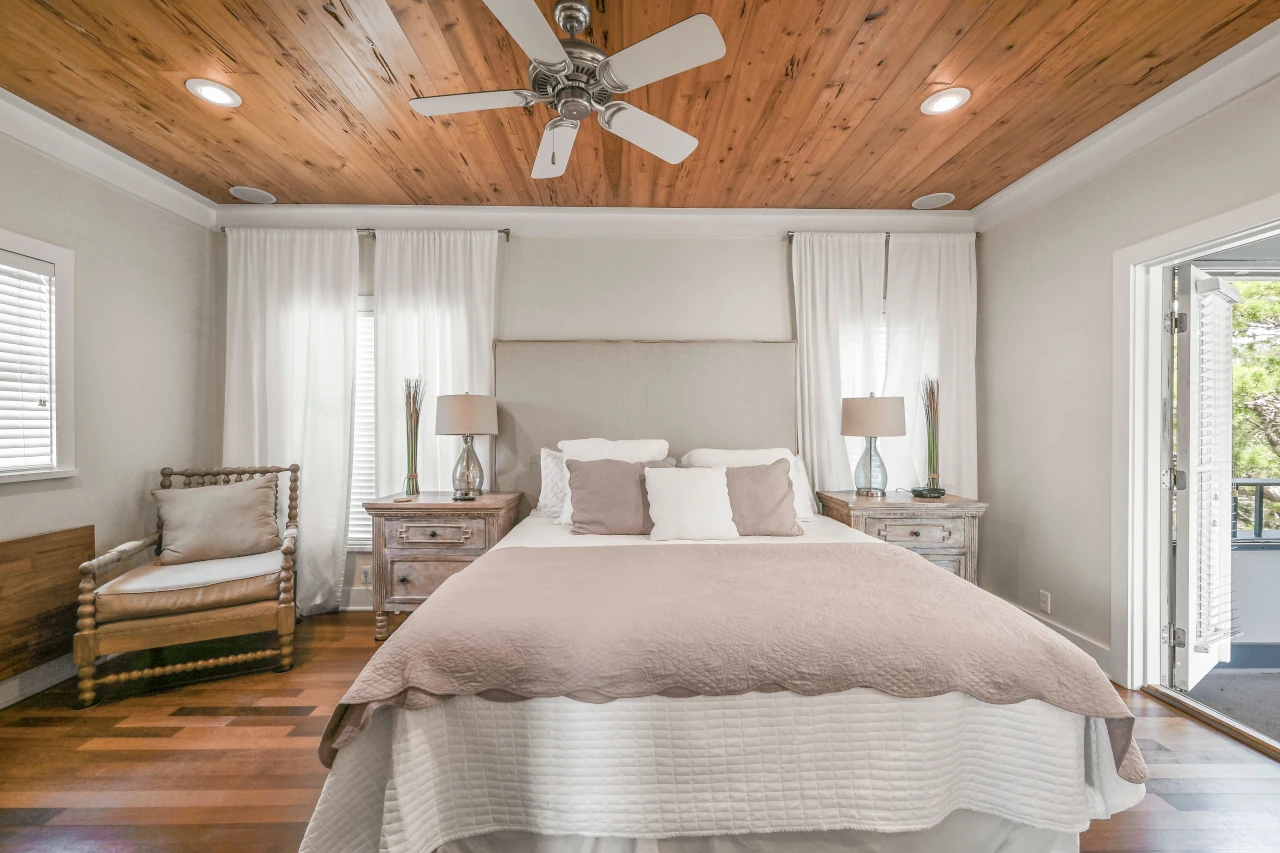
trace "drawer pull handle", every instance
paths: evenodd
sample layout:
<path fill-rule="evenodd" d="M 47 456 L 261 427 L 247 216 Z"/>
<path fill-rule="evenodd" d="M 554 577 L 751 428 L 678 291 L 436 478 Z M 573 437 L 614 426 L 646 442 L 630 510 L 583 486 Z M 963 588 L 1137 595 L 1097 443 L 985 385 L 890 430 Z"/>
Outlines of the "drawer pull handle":
<path fill-rule="evenodd" d="M 402 584 L 407 584 L 409 580 L 408 576 L 402 575 L 398 578 L 398 582 Z"/>
<path fill-rule="evenodd" d="M 910 532 L 912 536 L 917 538 L 921 536 L 921 532 L 918 530 L 914 530 Z"/>
<path fill-rule="evenodd" d="M 438 535 L 438 531 L 432 530 L 429 535 L 432 538 L 436 538 Z"/>

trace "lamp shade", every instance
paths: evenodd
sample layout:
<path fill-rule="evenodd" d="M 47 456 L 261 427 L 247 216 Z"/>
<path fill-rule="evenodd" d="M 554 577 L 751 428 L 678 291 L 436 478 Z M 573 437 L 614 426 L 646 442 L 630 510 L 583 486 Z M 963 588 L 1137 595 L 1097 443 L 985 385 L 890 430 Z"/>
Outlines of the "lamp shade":
<path fill-rule="evenodd" d="M 847 436 L 869 436 L 873 437 L 906 435 L 904 397 L 861 397 L 859 398 L 843 398 L 842 403 L 842 415 L 841 434 Z"/>
<path fill-rule="evenodd" d="M 496 435 L 498 431 L 497 424 L 496 398 L 485 395 L 442 395 L 437 397 L 435 431 L 436 435 Z"/>

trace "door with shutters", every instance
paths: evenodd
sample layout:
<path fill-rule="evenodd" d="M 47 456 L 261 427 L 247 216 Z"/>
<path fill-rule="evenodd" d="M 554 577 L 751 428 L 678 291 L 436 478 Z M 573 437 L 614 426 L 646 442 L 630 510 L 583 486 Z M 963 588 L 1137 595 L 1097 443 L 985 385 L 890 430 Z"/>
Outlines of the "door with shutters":
<path fill-rule="evenodd" d="M 1174 407 L 1175 463 L 1168 482 L 1174 495 L 1174 576 L 1170 591 L 1172 684 L 1188 692 L 1219 663 L 1229 661 L 1233 629 L 1231 589 L 1232 435 L 1232 307 L 1241 297 L 1228 281 L 1208 275 L 1191 264 L 1181 264 L 1174 271 L 1177 305 L 1169 328 L 1176 338 L 1176 402 Z"/>

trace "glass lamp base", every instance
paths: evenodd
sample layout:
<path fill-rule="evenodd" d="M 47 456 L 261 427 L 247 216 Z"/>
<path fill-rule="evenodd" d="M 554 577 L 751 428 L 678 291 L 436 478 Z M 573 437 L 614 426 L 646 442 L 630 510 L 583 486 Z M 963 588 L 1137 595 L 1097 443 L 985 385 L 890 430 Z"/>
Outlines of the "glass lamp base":
<path fill-rule="evenodd" d="M 464 437 L 464 446 L 453 471 L 452 482 L 454 490 L 453 501 L 473 501 L 483 494 L 483 470 L 479 459 L 473 448 L 473 436 L 467 435 Z"/>
<path fill-rule="evenodd" d="M 856 492 L 859 496 L 880 497 L 885 497 L 887 488 L 887 473 L 883 460 L 878 451 L 875 437 L 867 437 L 865 450 L 855 466 L 854 473 L 854 484 Z"/>

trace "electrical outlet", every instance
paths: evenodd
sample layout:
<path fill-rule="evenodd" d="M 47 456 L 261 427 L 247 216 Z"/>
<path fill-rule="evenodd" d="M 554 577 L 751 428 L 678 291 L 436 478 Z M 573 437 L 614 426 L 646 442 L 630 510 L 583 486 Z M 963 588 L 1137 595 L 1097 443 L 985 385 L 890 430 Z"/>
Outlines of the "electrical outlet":
<path fill-rule="evenodd" d="M 1039 610 L 1046 614 L 1050 614 L 1051 610 L 1050 599 L 1050 593 L 1046 591 L 1042 590 L 1039 593 Z"/>
<path fill-rule="evenodd" d="M 370 583 L 370 567 L 365 566 L 361 568 L 361 583 L 367 587 Z"/>

